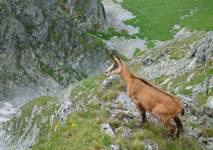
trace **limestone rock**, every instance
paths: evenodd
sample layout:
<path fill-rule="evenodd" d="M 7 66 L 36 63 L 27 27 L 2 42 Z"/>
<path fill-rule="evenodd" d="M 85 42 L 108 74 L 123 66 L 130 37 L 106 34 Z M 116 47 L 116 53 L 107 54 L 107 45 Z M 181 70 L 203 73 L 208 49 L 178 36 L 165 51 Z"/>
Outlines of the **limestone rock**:
<path fill-rule="evenodd" d="M 108 124 L 101 124 L 101 131 L 102 131 L 107 134 L 113 137 L 115 137 L 114 131 L 113 131 L 112 127 Z"/>

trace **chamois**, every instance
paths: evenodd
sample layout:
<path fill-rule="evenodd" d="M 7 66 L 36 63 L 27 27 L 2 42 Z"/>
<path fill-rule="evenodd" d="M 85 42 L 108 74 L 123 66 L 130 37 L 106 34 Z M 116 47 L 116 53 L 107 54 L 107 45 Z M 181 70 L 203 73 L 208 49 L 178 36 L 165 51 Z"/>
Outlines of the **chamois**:
<path fill-rule="evenodd" d="M 179 116 L 184 114 L 184 109 L 182 104 L 180 100 L 175 96 L 159 88 L 153 84 L 143 78 L 135 76 L 129 71 L 128 67 L 121 58 L 120 58 L 114 54 L 111 55 L 113 62 L 113 64 L 106 70 L 106 74 L 109 75 L 115 74 L 119 74 L 122 79 L 123 79 L 127 86 L 127 93 L 128 95 L 132 100 L 141 114 L 142 120 L 141 119 L 142 124 L 146 122 L 146 111 L 151 112 L 164 124 L 164 126 L 167 130 L 169 135 L 174 135 L 176 131 L 176 136 L 179 136 L 179 133 L 183 131 L 183 127 L 181 122 Z M 174 120 L 176 127 L 172 125 L 172 120 Z"/>

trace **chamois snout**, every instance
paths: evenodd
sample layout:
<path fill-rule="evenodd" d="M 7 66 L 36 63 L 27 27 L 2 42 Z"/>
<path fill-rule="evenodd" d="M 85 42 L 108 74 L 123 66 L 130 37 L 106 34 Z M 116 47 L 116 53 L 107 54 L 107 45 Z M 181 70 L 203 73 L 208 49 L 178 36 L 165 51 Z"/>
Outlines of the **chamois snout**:
<path fill-rule="evenodd" d="M 107 75 L 111 75 L 112 72 L 114 67 L 113 68 L 113 63 L 111 66 L 107 68 L 105 72 Z"/>
<path fill-rule="evenodd" d="M 108 74 L 109 76 L 110 72 L 106 70 L 105 72 L 107 76 Z"/>

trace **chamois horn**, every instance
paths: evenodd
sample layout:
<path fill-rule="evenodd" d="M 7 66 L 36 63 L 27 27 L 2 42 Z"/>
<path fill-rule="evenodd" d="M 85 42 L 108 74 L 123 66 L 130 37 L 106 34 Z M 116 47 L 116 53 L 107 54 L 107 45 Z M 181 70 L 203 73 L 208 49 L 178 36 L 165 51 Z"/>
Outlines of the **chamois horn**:
<path fill-rule="evenodd" d="M 122 62 L 121 57 L 120 59 L 117 55 L 116 53 L 115 55 L 114 51 L 111 55 L 111 57 L 115 62 L 116 60 L 117 59 L 121 64 Z M 115 60 L 115 58 L 116 58 L 116 59 Z"/>

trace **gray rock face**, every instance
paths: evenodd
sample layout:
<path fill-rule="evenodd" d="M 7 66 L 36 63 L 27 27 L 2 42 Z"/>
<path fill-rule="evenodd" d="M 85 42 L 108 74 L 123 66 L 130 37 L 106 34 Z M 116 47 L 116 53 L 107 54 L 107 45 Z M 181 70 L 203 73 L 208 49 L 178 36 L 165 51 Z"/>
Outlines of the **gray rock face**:
<path fill-rule="evenodd" d="M 195 99 L 198 94 L 202 92 L 206 92 L 212 88 L 213 88 L 213 76 L 206 78 L 203 82 L 195 86 L 192 91 L 192 98 Z"/>
<path fill-rule="evenodd" d="M 197 63 L 201 63 L 207 60 L 212 59 L 213 45 L 213 32 L 208 32 L 206 36 L 200 41 L 191 47 L 189 55 L 189 57 L 195 57 Z"/>
<path fill-rule="evenodd" d="M 120 128 L 116 128 L 115 131 L 117 134 L 121 134 L 122 137 L 126 138 L 130 138 L 132 135 L 132 130 L 130 128 L 126 127 L 118 127 Z"/>
<path fill-rule="evenodd" d="M 144 143 L 145 149 L 148 150 L 159 150 L 160 149 L 159 145 L 151 140 L 145 140 Z"/>
<path fill-rule="evenodd" d="M 213 96 L 210 96 L 207 101 L 207 107 L 211 108 L 212 110 L 213 108 Z"/>
<path fill-rule="evenodd" d="M 135 112 L 134 111 L 138 112 L 137 111 L 136 106 L 134 105 L 132 101 L 128 96 L 126 93 L 122 92 L 118 94 L 117 101 L 122 103 L 124 108 L 127 110 Z"/>
<path fill-rule="evenodd" d="M 114 131 L 113 131 L 112 127 L 108 124 L 102 124 L 101 127 L 101 131 L 102 131 L 107 134 L 111 136 L 111 137 L 115 137 Z"/>
<path fill-rule="evenodd" d="M 68 0 L 67 2 L 67 6 L 69 10 L 71 15 L 74 15 L 79 17 L 81 22 L 83 23 L 87 23 L 87 27 L 89 23 L 90 24 L 105 24 L 106 17 L 104 8 L 100 0 L 85 1 L 83 0 Z M 86 8 L 88 9 L 85 9 Z"/>
<path fill-rule="evenodd" d="M 189 30 L 188 29 L 184 27 L 185 28 L 183 28 L 175 34 L 174 38 L 177 39 L 182 39 L 188 37 L 193 33 L 189 32 L 191 31 Z M 180 27 L 175 26 L 178 28 Z M 177 28 L 177 30 L 178 30 L 178 29 Z"/>
<path fill-rule="evenodd" d="M 103 70 L 106 60 L 107 55 L 105 46 L 101 41 L 89 35 L 88 30 L 95 27 L 98 29 L 105 21 L 104 10 L 100 0 L 90 0 L 86 2 L 82 0 L 70 0 L 65 2 L 56 0 L 2 0 L 0 3 L 0 82 L 0 95 L 1 99 L 6 99 L 11 87 L 45 86 L 49 89 L 52 89 L 52 85 L 46 85 L 44 81 L 48 78 L 54 79 L 51 81 L 58 83 L 62 86 L 66 86 L 73 82 L 74 82 Z"/>
<path fill-rule="evenodd" d="M 213 137 L 210 137 L 206 139 L 206 138 L 201 137 L 197 140 L 199 140 L 199 142 L 204 144 L 209 150 L 213 149 Z"/>
<path fill-rule="evenodd" d="M 104 80 L 102 84 L 102 89 L 106 89 L 111 87 L 114 80 L 115 81 L 119 81 L 122 80 L 118 77 L 120 76 L 110 76 L 110 77 Z"/>
<path fill-rule="evenodd" d="M 120 146 L 115 144 L 111 144 L 110 146 L 110 150 L 120 150 Z"/>
<path fill-rule="evenodd" d="M 66 119 L 67 115 L 75 111 L 75 109 L 73 105 L 70 101 L 65 101 L 61 106 L 58 111 L 57 116 L 57 117 L 60 122 L 64 122 Z"/>
<path fill-rule="evenodd" d="M 21 150 L 29 148 L 32 146 L 42 133 L 42 129 L 41 126 L 45 125 L 46 127 L 52 125 L 53 125 L 54 116 L 55 112 L 56 102 L 51 100 L 46 103 L 46 105 L 38 105 L 40 104 L 29 105 L 27 109 L 29 111 L 25 112 L 27 108 L 23 109 L 20 109 L 13 118 L 9 121 L 1 124 L 0 131 L 0 149 L 7 150 L 8 150 L 14 147 L 17 150 Z M 45 114 L 44 112 L 49 109 L 50 109 L 54 112 L 50 112 Z"/>

